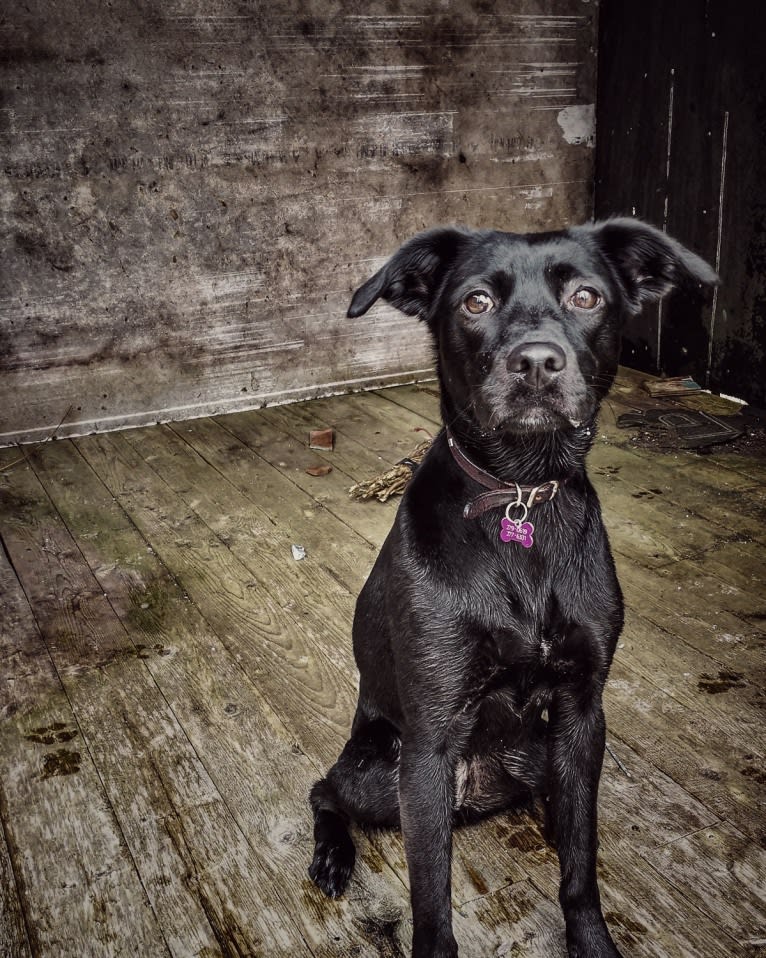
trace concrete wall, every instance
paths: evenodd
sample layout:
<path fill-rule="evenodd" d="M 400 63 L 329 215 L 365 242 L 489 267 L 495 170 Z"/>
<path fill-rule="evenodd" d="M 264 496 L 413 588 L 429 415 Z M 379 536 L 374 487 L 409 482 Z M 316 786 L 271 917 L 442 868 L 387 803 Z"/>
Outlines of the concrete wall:
<path fill-rule="evenodd" d="M 426 338 L 416 322 L 381 305 L 358 321 L 344 319 L 350 293 L 413 231 L 444 222 L 525 230 L 555 227 L 591 216 L 596 3 L 585 0 L 401 0 L 363 4 L 338 0 L 251 2 L 244 0 L 31 0 L 6 12 L 0 39 L 3 101 L 0 115 L 2 248 L 0 262 L 0 444 L 187 418 L 417 377 L 432 364 Z"/>

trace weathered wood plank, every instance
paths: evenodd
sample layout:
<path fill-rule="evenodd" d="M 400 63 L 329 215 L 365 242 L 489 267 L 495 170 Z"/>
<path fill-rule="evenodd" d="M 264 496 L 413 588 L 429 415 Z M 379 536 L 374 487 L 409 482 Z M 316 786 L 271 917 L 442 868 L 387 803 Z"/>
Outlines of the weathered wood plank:
<path fill-rule="evenodd" d="M 351 500 L 347 491 L 363 469 L 378 471 L 388 468 L 388 463 L 356 442 L 337 436 L 333 453 L 307 452 L 309 423 L 293 414 L 301 405 L 260 410 L 256 419 L 250 414 L 223 417 L 218 423 L 231 435 L 244 445 L 254 449 L 273 462 L 285 462 L 291 482 L 341 522 L 351 527 L 353 531 L 378 549 L 392 524 L 398 504 L 397 499 L 379 506 L 371 511 L 369 504 Z M 303 474 L 305 462 L 329 464 L 333 470 L 329 475 L 316 479 Z M 236 471 L 236 463 L 232 462 L 226 471 L 234 484 L 244 489 Z"/>
<path fill-rule="evenodd" d="M 12 856 L 13 833 L 10 828 L 12 814 L 6 794 L 5 780 L 8 776 L 8 760 L 15 750 L 5 745 L 11 737 L 7 732 L 13 718 L 19 711 L 15 701 L 21 690 L 16 683 L 16 673 L 23 654 L 25 630 L 34 633 L 35 627 L 30 610 L 17 579 L 0 544 L 0 660 L 2 667 L 0 674 L 0 725 L 3 747 L 0 753 L 3 757 L 0 773 L 0 955 L 4 958 L 27 958 L 31 955 L 30 936 L 21 899 L 23 880 L 20 864 L 14 867 L 14 860 L 21 857 L 17 851 Z"/>
<path fill-rule="evenodd" d="M 618 560 L 618 569 L 629 607 L 662 632 L 681 639 L 692 648 L 697 649 L 734 671 L 745 671 L 748 683 L 756 687 L 756 701 L 762 700 L 761 690 L 766 682 L 764 671 L 763 648 L 766 631 L 766 615 L 758 598 L 761 593 L 759 586 L 751 590 L 727 583 L 728 572 L 715 563 L 713 575 L 708 573 L 711 557 L 707 556 L 648 571 L 635 564 Z M 762 560 L 759 555 L 748 557 L 757 569 Z M 750 696 L 746 686 L 741 694 Z M 731 550 L 725 558 L 734 558 Z M 741 544 L 730 548 L 740 550 Z"/>
<path fill-rule="evenodd" d="M 411 931 L 400 837 L 359 835 L 359 868 L 347 900 L 327 903 L 304 876 L 312 842 L 305 796 L 309 783 L 334 757 L 347 732 L 347 715 L 310 742 L 297 723 L 316 724 L 322 701 L 307 715 L 302 689 L 278 677 L 279 660 L 260 647 L 274 640 L 251 626 L 264 621 L 261 610 L 296 601 L 278 622 L 294 646 L 284 655 L 320 655 L 354 702 L 349 627 L 354 598 L 397 505 L 348 503 L 346 486 L 383 470 L 418 443 L 412 425 L 433 423 L 436 396 L 411 387 L 396 391 L 263 411 L 76 443 L 99 477 L 69 442 L 49 444 L 31 457 L 47 495 L 18 483 L 17 466 L 0 474 L 28 506 L 0 508 L 0 529 L 14 528 L 14 555 L 33 545 L 21 578 L 53 582 L 54 592 L 29 593 L 72 701 L 68 708 L 114 808 L 133 866 L 154 896 L 130 814 L 113 793 L 135 779 L 141 808 L 152 802 L 174 847 L 182 870 L 195 862 L 214 902 L 238 899 L 199 858 L 199 843 L 212 813 L 199 797 L 222 796 L 234 841 L 223 828 L 207 854 L 221 862 L 244 861 L 255 899 L 266 897 L 284 920 L 282 946 L 322 955 L 405 955 Z M 757 951 L 763 930 L 761 771 L 763 760 L 762 707 L 763 563 L 757 542 L 732 541 L 693 558 L 651 568 L 638 554 L 617 557 L 628 603 L 628 620 L 605 696 L 609 741 L 629 775 L 606 755 L 600 795 L 600 874 L 607 917 L 626 955 L 741 956 Z M 505 815 L 458 834 L 455 859 L 456 934 L 468 958 L 516 949 L 538 956 L 564 954 L 556 856 L 533 817 Z M 627 492 L 655 488 L 655 459 L 663 482 L 670 481 L 668 458 L 619 445 L 620 479 L 608 478 L 609 447 L 598 482 L 625 484 L 616 509 L 634 514 L 645 506 Z M 212 953 L 223 951 L 222 941 L 249 944 L 251 931 L 237 917 L 219 920 Z M 308 427 L 326 424 L 336 426 L 336 450 L 322 455 L 306 449 Z M 45 670 L 14 657 L 31 699 L 46 698 Z M 758 492 L 751 478 L 724 468 L 720 477 L 723 490 Z M 311 566 L 293 562 L 288 550 L 297 530 L 306 532 Z M 80 610 L 55 611 L 55 596 L 67 589 L 83 594 Z M 167 792 L 164 800 L 146 786 L 148 757 Z M 97 712 L 83 702 L 86 697 L 116 696 L 118 703 Z M 319 460 L 333 465 L 333 472 L 319 479 L 303 471 Z M 706 494 L 715 489 L 715 474 L 703 459 L 701 486 Z M 165 711 L 147 706 L 147 687 L 161 697 Z M 667 508 L 682 509 L 672 490 L 663 495 Z M 116 725 L 118 731 L 96 732 L 98 720 Z M 50 525 L 45 551 L 33 544 Z M 94 573 L 88 593 L 76 576 Z M 106 616 L 97 607 L 104 592 L 110 600 Z M 27 891 L 22 881 L 18 892 L 26 912 Z"/>
<path fill-rule="evenodd" d="M 727 822 L 717 826 L 705 828 L 686 837 L 663 845 L 653 851 L 645 853 L 647 860 L 695 907 L 715 920 L 750 954 L 758 954 L 766 941 L 766 852 L 756 846 Z"/>
<path fill-rule="evenodd" d="M 331 903 L 308 881 L 306 870 L 314 849 L 307 795 L 318 775 L 315 767 L 267 703 L 236 655 L 227 650 L 183 592 L 107 489 L 68 442 L 47 446 L 36 458 L 37 471 L 157 685 L 176 716 L 242 832 L 265 865 L 258 870 L 257 883 L 277 883 L 280 901 L 315 955 L 377 955 L 378 942 L 364 924 L 380 915 L 395 924 L 407 907 L 405 889 L 364 835 L 352 895 Z M 297 880 L 284 884 L 275 879 L 278 874 L 292 874 Z"/>
<path fill-rule="evenodd" d="M 605 758 L 599 794 L 599 832 L 602 842 L 598 857 L 618 875 L 624 855 L 649 853 L 667 843 L 695 833 L 702 828 L 719 824 L 718 816 L 615 734 L 611 726 L 608 732 L 610 747 L 621 763 L 621 768 L 608 752 Z M 501 842 L 541 890 L 552 900 L 557 898 L 559 875 L 558 860 L 554 849 L 544 836 L 542 814 L 521 812 L 502 816 L 496 821 Z"/>
<path fill-rule="evenodd" d="M 766 564 L 763 560 L 763 550 L 759 543 L 744 540 L 729 544 L 725 543 L 714 553 L 706 555 L 699 565 L 698 575 L 691 578 L 691 584 L 694 591 L 716 580 L 724 584 L 722 590 L 726 595 L 725 604 L 743 618 L 755 621 L 763 621 L 764 617 L 757 606 L 753 608 L 753 596 L 759 597 L 763 593 L 766 582 Z"/>
<path fill-rule="evenodd" d="M 15 468 L 8 482 L 17 499 L 14 514 L 3 516 L 2 537 L 34 609 L 84 739 L 95 762 L 124 837 L 172 953 L 213 952 L 250 941 L 274 954 L 309 953 L 295 943 L 289 920 L 276 918 L 283 911 L 276 889 L 268 885 L 254 889 L 249 876 L 264 865 L 245 840 L 150 675 L 91 572 L 30 468 Z M 122 949 L 133 947 L 130 936 L 117 943 Z"/>
<path fill-rule="evenodd" d="M 378 390 L 374 392 L 381 398 L 402 406 L 416 413 L 424 419 L 437 425 L 441 425 L 441 416 L 439 406 L 439 399 L 440 393 L 438 381 L 434 380 L 426 380 L 410 386 L 403 386 L 394 390 Z"/>
<path fill-rule="evenodd" d="M 652 399 L 642 387 L 643 380 L 655 380 L 659 377 L 642 374 L 626 367 L 620 367 L 618 379 L 607 403 L 608 416 L 603 418 L 603 424 L 611 441 L 636 451 L 650 460 L 656 459 L 685 465 L 687 470 L 700 471 L 701 475 L 723 471 L 727 477 L 738 476 L 740 480 L 749 480 L 751 485 L 758 484 L 762 490 L 766 477 L 766 466 L 760 456 L 746 456 L 734 451 L 727 444 L 711 447 L 703 453 L 684 450 L 659 453 L 632 443 L 632 429 L 618 429 L 614 423 L 619 413 L 656 407 L 658 400 Z M 661 399 L 661 405 L 682 409 L 688 408 L 705 410 L 715 415 L 734 415 L 740 410 L 740 405 L 722 397 L 704 392 L 678 398 Z"/>
<path fill-rule="evenodd" d="M 28 954 L 73 956 L 134 956 L 137 952 L 159 956 L 168 954 L 167 946 L 100 778 L 98 770 L 18 580 L 4 552 L 0 548 L 0 691 L 0 815 L 10 857 L 5 895 L 18 894 L 23 915 L 13 903 L 0 920 L 0 950 L 10 958 Z M 22 508 L 22 499 L 10 498 L 13 487 L 6 472 L 2 479 L 4 505 Z"/>
<path fill-rule="evenodd" d="M 339 431 L 390 463 L 397 461 L 411 452 L 413 448 L 430 434 L 434 434 L 439 430 L 432 427 L 433 423 L 394 403 L 382 402 L 375 393 L 357 393 L 343 398 L 343 418 L 338 424 Z M 318 410 L 332 408 L 330 400 L 319 400 Z"/>
<path fill-rule="evenodd" d="M 132 432 L 126 438 L 157 469 L 176 492 L 203 508 L 212 529 L 253 548 L 261 544 L 283 558 L 288 569 L 294 570 L 290 544 L 299 543 L 306 547 L 310 562 L 304 567 L 311 590 L 327 589 L 326 571 L 336 580 L 330 598 L 339 591 L 344 594 L 357 593 L 376 556 L 372 544 L 354 533 L 328 506 L 331 489 L 344 506 L 348 502 L 347 489 L 352 480 L 335 467 L 328 476 L 314 477 L 305 474 L 306 467 L 320 460 L 315 451 L 308 449 L 308 433 L 297 441 L 270 428 L 263 413 L 243 415 L 252 424 L 248 432 L 252 443 L 247 444 L 211 420 L 199 420 L 172 427 L 168 435 L 159 438 L 154 430 Z M 337 463 L 335 452 L 323 461 Z M 325 598 L 320 590 L 316 592 L 318 602 Z M 347 603 L 341 611 L 348 613 Z"/>
<path fill-rule="evenodd" d="M 18 891 L 16 878 L 3 822 L 10 819 L 8 807 L 0 790 L 0 825 L 3 829 L 0 838 L 0 958 L 27 958 L 31 957 L 30 940 Z"/>
<path fill-rule="evenodd" d="M 522 954 L 531 958 L 564 958 L 566 952 L 563 917 L 556 901 L 544 896 L 531 881 L 515 883 L 490 894 L 479 896 L 466 903 L 454 914 L 453 921 L 461 955 L 465 952 L 474 954 L 509 955 Z M 483 953 L 479 951 L 480 932 L 483 928 L 481 935 L 488 942 Z"/>
<path fill-rule="evenodd" d="M 722 655 L 714 658 L 689 645 L 669 628 L 661 629 L 642 616 L 631 602 L 619 648 L 620 660 L 629 663 L 631 669 L 692 710 L 704 713 L 711 724 L 711 730 L 729 740 L 746 734 L 752 750 L 760 756 L 766 755 L 766 736 L 763 725 L 763 711 L 766 700 L 763 688 L 754 683 L 750 675 L 733 669 Z"/>
<path fill-rule="evenodd" d="M 689 797 L 675 784 L 669 790 L 663 776 L 618 740 L 615 745 L 635 776 L 629 781 L 620 770 L 622 795 L 635 794 L 627 809 L 620 809 L 610 794 L 616 778 L 607 765 L 602 780 L 599 808 L 600 820 L 599 877 L 604 913 L 615 937 L 627 954 L 663 958 L 668 955 L 686 958 L 718 958 L 722 954 L 748 955 L 742 932 L 748 927 L 744 918 L 757 904 L 757 885 L 751 878 L 744 904 L 733 902 L 726 924 L 718 921 L 715 910 L 701 892 L 689 897 L 683 880 L 647 865 L 647 861 L 662 860 L 665 847 L 662 805 L 667 802 L 668 790 L 680 796 L 690 827 L 708 817 L 713 824 L 716 819 L 697 802 L 701 817 L 689 812 Z M 534 887 L 541 890 L 552 903 L 557 898 L 558 870 L 555 852 L 544 840 L 539 824 L 528 816 L 503 821 L 507 845 L 521 859 Z M 461 910 L 496 928 L 495 909 L 518 885 L 478 898 Z M 556 942 L 556 918 L 553 914 L 545 927 L 544 946 L 529 935 L 530 955 L 565 955 L 564 947 Z M 685 847 L 685 839 L 678 839 L 676 872 L 704 867 L 696 849 Z M 523 925 L 512 928 L 500 926 L 510 943 L 529 934 Z M 715 861 L 709 867 L 713 874 L 726 867 L 727 857 L 712 848 Z"/>
<path fill-rule="evenodd" d="M 625 490 L 637 500 L 636 513 L 646 525 L 656 526 L 659 533 L 666 528 L 672 513 L 684 522 L 679 538 L 687 542 L 689 551 L 697 549 L 699 530 L 707 528 L 719 544 L 747 539 L 763 542 L 765 538 L 766 506 L 762 489 L 735 472 L 701 468 L 697 470 L 685 457 L 676 465 L 668 462 L 658 453 L 640 455 L 607 442 L 598 442 L 589 457 L 592 478 L 606 505 L 617 510 L 620 506 L 612 506 L 610 498 L 625 482 Z"/>
<path fill-rule="evenodd" d="M 628 955 L 636 954 L 653 958 L 716 958 L 725 955 L 747 958 L 748 950 L 722 930 L 717 920 L 710 917 L 680 890 L 676 890 L 662 873 L 648 869 L 643 861 L 618 846 L 612 859 L 603 854 L 599 868 L 599 879 L 605 918 Z"/>
<path fill-rule="evenodd" d="M 334 422 L 327 422 L 321 413 L 302 412 L 303 404 L 262 409 L 256 418 L 249 414 L 220 417 L 219 424 L 239 440 L 257 451 L 274 462 L 286 462 L 292 482 L 342 522 L 353 527 L 355 532 L 377 547 L 381 545 L 391 526 L 398 504 L 396 499 L 370 510 L 370 504 L 349 499 L 348 490 L 358 477 L 374 475 L 389 468 L 388 461 L 345 435 L 337 435 L 333 453 L 307 452 L 308 430 L 316 427 L 318 422 L 331 427 Z M 332 473 L 319 479 L 304 475 L 305 464 L 318 462 L 332 466 Z M 232 464 L 229 471 L 233 482 L 238 483 Z"/>
<path fill-rule="evenodd" d="M 164 562 L 170 568 L 192 600 L 204 608 L 205 618 L 224 642 L 269 691 L 271 705 L 281 702 L 300 733 L 301 746 L 330 763 L 337 754 L 327 743 L 343 741 L 355 707 L 350 688 L 339 673 L 336 661 L 324 652 L 323 643 L 301 613 L 306 592 L 302 583 L 305 567 L 296 562 L 291 576 L 286 582 L 273 582 L 270 568 L 260 565 L 254 570 L 245 566 L 183 501 L 172 495 L 170 487 L 150 468 L 121 433 L 108 437 L 92 437 L 79 441 L 78 446 Z M 274 588 L 285 588 L 290 598 L 276 598 Z"/>
<path fill-rule="evenodd" d="M 599 875 L 605 916 L 616 940 L 626 954 L 650 958 L 719 958 L 723 954 L 744 958 L 751 953 L 744 942 L 720 929 L 714 917 L 708 917 L 699 895 L 690 900 L 662 875 L 647 867 L 645 862 L 619 846 L 611 848 L 608 841 L 603 843 Z M 472 927 L 490 926 L 494 934 L 494 954 L 522 954 L 543 958 L 565 955 L 563 920 L 554 902 L 549 897 L 547 909 L 530 896 L 530 888 L 536 892 L 539 878 L 535 876 L 530 884 L 522 882 L 466 903 L 455 917 L 456 934 L 461 944 L 465 937 L 470 941 Z"/>
<path fill-rule="evenodd" d="M 618 656 L 613 663 L 604 696 L 608 727 L 636 752 L 671 778 L 719 818 L 728 820 L 757 843 L 764 840 L 761 823 L 753 818 L 753 809 L 758 807 L 761 787 L 759 781 L 762 762 L 750 749 L 747 737 L 729 741 L 710 731 L 712 723 L 704 711 L 687 708 L 623 663 Z"/>

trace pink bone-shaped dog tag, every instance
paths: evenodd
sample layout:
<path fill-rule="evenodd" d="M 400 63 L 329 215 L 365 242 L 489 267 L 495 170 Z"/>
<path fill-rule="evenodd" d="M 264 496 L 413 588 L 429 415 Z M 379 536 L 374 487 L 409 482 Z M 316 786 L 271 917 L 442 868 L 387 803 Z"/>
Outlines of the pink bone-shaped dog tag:
<path fill-rule="evenodd" d="M 518 542 L 525 548 L 530 548 L 533 544 L 533 537 L 534 527 L 531 522 L 522 522 L 518 520 L 514 521 L 506 517 L 501 520 L 500 539 L 505 542 Z"/>

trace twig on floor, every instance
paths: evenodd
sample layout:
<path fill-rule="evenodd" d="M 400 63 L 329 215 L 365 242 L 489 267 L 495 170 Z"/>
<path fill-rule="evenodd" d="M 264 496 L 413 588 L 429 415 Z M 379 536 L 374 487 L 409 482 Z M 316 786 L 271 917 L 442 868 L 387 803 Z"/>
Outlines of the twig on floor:
<path fill-rule="evenodd" d="M 626 776 L 626 777 L 631 778 L 631 774 L 616 754 L 608 742 L 606 742 L 606 749 L 609 754 L 615 763 L 618 767 Z"/>

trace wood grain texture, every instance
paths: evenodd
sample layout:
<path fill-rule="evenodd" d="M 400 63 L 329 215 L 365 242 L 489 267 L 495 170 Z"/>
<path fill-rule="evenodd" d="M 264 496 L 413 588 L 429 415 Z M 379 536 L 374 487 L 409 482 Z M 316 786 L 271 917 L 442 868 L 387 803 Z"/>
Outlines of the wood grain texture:
<path fill-rule="evenodd" d="M 94 437 L 81 446 L 89 462 L 100 471 L 114 496 L 128 504 L 131 517 L 165 564 L 172 568 L 187 595 L 205 610 L 205 617 L 225 644 L 239 655 L 252 675 L 269 683 L 275 700 L 287 703 L 304 732 L 304 745 L 330 758 L 331 742 L 343 741 L 354 707 L 352 691 L 324 650 L 310 623 L 301 614 L 301 605 L 309 594 L 302 586 L 300 569 L 288 583 L 271 583 L 267 568 L 261 566 L 254 570 L 243 564 L 185 503 L 174 498 L 168 486 L 156 473 L 142 468 L 143 461 L 120 434 L 112 438 Z M 167 504 L 157 509 L 158 498 Z"/>
<path fill-rule="evenodd" d="M 14 832 L 11 828 L 11 809 L 2 781 L 7 774 L 5 767 L 12 749 L 5 746 L 10 717 L 18 712 L 17 697 L 23 696 L 22 685 L 18 684 L 19 665 L 24 659 L 24 633 L 35 634 L 35 627 L 31 611 L 4 552 L 0 552 L 0 660 L 2 667 L 0 682 L 0 720 L 2 724 L 4 769 L 0 776 L 0 955 L 4 958 L 28 958 L 31 954 L 29 930 L 26 925 L 24 910 L 20 898 L 23 892 L 23 877 L 18 856 L 14 856 Z"/>
<path fill-rule="evenodd" d="M 248 876 L 263 866 L 231 819 L 231 814 L 143 662 L 142 650 L 133 644 L 30 468 L 13 470 L 11 484 L 18 508 L 3 524 L 3 542 L 28 593 L 85 743 L 92 754 L 131 858 L 141 870 L 142 883 L 172 954 L 220 951 L 222 940 L 235 949 L 248 939 L 270 954 L 294 955 L 294 935 L 285 931 L 289 923 L 274 887 L 255 888 Z M 135 941 L 128 921 L 108 922 L 102 904 L 91 920 L 103 923 L 105 953 L 135 954 Z M 54 753 L 50 775 L 79 776 L 80 752 L 67 747 Z"/>
<path fill-rule="evenodd" d="M 596 4 L 527 0 L 487 13 L 481 0 L 376 5 L 363 13 L 349 0 L 307 8 L 294 0 L 245 6 L 232 0 L 135 4 L 80 0 L 65 13 L 37 0 L 14 10 L 4 24 L 1 75 L 6 93 L 0 130 L 4 175 L 0 191 L 3 226 L 11 240 L 0 252 L 0 410 L 0 444 L 195 417 L 417 377 L 433 366 L 426 332 L 410 319 L 379 306 L 362 322 L 344 318 L 350 294 L 410 233 L 445 221 L 529 231 L 586 219 L 591 214 Z"/>
<path fill-rule="evenodd" d="M 742 946 L 756 954 L 766 938 L 766 910 L 763 906 L 766 896 L 764 877 L 766 873 L 766 853 L 762 848 L 754 846 L 731 825 L 725 823 L 720 826 L 702 829 L 683 839 L 663 845 L 647 857 L 658 870 L 699 909 L 725 925 L 733 937 Z M 702 858 L 709 866 L 702 870 L 694 868 L 694 862 Z M 719 907 L 722 900 L 727 903 L 725 908 Z"/>
<path fill-rule="evenodd" d="M 354 899 L 329 903 L 310 883 L 305 872 L 314 845 L 305 797 L 319 773 L 293 735 L 267 703 L 261 684 L 252 681 L 239 656 L 228 650 L 169 573 L 110 491 L 90 469 L 83 470 L 83 459 L 70 444 L 57 443 L 36 458 L 37 473 L 57 505 L 154 681 L 184 728 L 193 747 L 229 807 L 237 826 L 254 850 L 260 880 L 278 887 L 280 915 L 289 915 L 314 955 L 377 955 L 375 943 L 360 927 L 377 916 L 398 922 L 405 907 L 405 889 L 369 841 L 363 845 Z M 256 924 L 245 933 L 249 947 Z M 342 945 L 328 949 L 327 941 L 343 941 Z M 291 879 L 283 884 L 276 876 L 287 875 Z"/>
<path fill-rule="evenodd" d="M 412 932 L 404 857 L 399 833 L 358 834 L 358 868 L 346 897 L 327 902 L 306 878 L 313 836 L 305 797 L 311 783 L 335 758 L 347 735 L 356 691 L 349 632 L 354 598 L 392 521 L 396 504 L 351 502 L 346 488 L 402 459 L 438 421 L 435 384 L 427 384 L 76 440 L 0 452 L 0 536 L 14 566 L 0 564 L 3 608 L 0 683 L 0 811 L 14 886 L 8 889 L 12 935 L 34 955 L 127 953 L 125 924 L 142 915 L 147 954 L 293 954 L 405 958 Z M 629 613 L 605 695 L 609 743 L 600 790 L 600 875 L 605 910 L 618 942 L 631 958 L 713 958 L 758 955 L 764 933 L 763 722 L 764 566 L 758 528 L 758 462 L 747 468 L 721 450 L 714 461 L 687 453 L 662 455 L 636 447 L 614 424 L 615 414 L 638 400 L 633 379 L 621 370 L 592 453 L 592 473 L 605 502 Z M 535 815 L 516 812 L 458 831 L 455 838 L 453 902 L 457 938 L 467 958 L 516 953 L 538 958 L 563 958 L 563 923 L 557 902 L 558 864 Z M 44 780 L 40 773 L 59 753 L 81 741 L 79 769 Z M 326 425 L 336 430 L 333 452 L 308 450 L 308 430 Z M 118 865 L 104 877 L 99 866 L 111 834 Z M 107 907 L 90 916 L 88 901 L 100 899 L 109 880 Z M 307 559 L 294 561 L 289 546 L 296 540 L 307 546 Z M 333 467 L 324 477 L 304 471 L 318 462 Z M 709 543 L 705 529 L 732 532 Z M 57 731 L 76 738 L 56 743 Z"/>
<path fill-rule="evenodd" d="M 1 943 L 9 958 L 27 953 L 69 956 L 132 956 L 139 952 L 160 956 L 169 952 L 120 825 L 107 797 L 99 770 L 48 649 L 29 605 L 4 551 L 0 550 L 0 646 L 3 664 L 0 703 L 0 808 L 12 872 L 3 894 L 11 900 L 2 920 L 6 934 Z M 23 911 L 23 924 L 12 898 L 15 893 Z M 3 488 L 5 507 L 9 496 L 7 483 Z"/>

